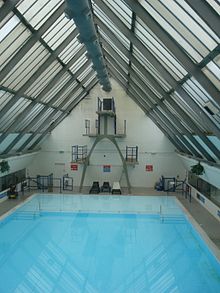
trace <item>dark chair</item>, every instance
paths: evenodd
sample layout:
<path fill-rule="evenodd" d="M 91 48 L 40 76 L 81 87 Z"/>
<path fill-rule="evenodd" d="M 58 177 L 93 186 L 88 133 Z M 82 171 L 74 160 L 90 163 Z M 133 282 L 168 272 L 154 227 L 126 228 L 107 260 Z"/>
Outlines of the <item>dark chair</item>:
<path fill-rule="evenodd" d="M 101 192 L 111 192 L 111 188 L 109 184 L 109 182 L 103 182 L 103 184 L 101 188 Z"/>
<path fill-rule="evenodd" d="M 11 185 L 9 190 L 8 191 L 8 198 L 10 199 L 14 199 L 18 197 L 18 192 L 16 190 L 16 185 Z"/>
<path fill-rule="evenodd" d="M 89 192 L 91 194 L 96 194 L 100 193 L 100 191 L 99 182 L 95 181 L 94 181 L 92 186 Z"/>

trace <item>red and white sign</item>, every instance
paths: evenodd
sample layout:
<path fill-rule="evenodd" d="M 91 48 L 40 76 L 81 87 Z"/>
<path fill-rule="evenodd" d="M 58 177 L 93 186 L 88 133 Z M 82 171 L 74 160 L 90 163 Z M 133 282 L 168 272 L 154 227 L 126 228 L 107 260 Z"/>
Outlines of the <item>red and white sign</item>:
<path fill-rule="evenodd" d="M 103 172 L 111 172 L 111 165 L 103 165 Z"/>
<path fill-rule="evenodd" d="M 153 165 L 146 165 L 146 171 L 149 172 L 153 172 Z"/>
<path fill-rule="evenodd" d="M 71 170 L 73 171 L 77 171 L 78 169 L 78 164 L 72 164 L 71 162 Z"/>

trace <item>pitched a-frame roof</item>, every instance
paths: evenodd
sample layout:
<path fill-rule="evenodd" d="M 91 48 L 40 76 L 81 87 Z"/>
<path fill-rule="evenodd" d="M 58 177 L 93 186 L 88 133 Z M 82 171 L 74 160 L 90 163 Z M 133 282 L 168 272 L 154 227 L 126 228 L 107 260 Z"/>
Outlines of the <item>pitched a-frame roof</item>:
<path fill-rule="evenodd" d="M 220 85 L 220 4 L 218 0 L 97 0 L 90 1 L 84 0 L 12 0 L 0 1 L 0 148 L 1 156 L 6 156 L 35 149 L 46 135 L 57 126 L 101 79 L 87 51 L 88 47 L 79 37 L 80 29 L 74 20 L 66 17 L 67 4 L 75 1 L 89 4 L 106 68 L 107 75 L 113 77 L 129 95 L 165 134 L 180 152 L 213 162 L 220 161 L 220 97 L 219 93 Z M 78 13 L 74 10 L 73 16 Z"/>

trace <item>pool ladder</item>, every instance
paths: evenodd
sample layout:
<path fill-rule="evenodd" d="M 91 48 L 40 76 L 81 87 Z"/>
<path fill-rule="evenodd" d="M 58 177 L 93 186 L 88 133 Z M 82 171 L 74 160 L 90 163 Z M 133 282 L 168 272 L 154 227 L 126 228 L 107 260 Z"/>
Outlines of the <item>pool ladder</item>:
<path fill-rule="evenodd" d="M 36 219 L 40 217 L 40 211 L 36 210 L 38 211 L 18 211 L 14 213 L 13 218 L 17 220 L 31 220 Z"/>
<path fill-rule="evenodd" d="M 167 213 L 163 213 L 162 210 L 162 206 L 160 205 L 159 213 L 160 219 L 160 220 L 162 223 L 167 222 L 165 223 L 170 222 L 182 223 L 185 222 L 185 218 L 183 214 L 178 214 L 170 213 L 172 214 Z"/>

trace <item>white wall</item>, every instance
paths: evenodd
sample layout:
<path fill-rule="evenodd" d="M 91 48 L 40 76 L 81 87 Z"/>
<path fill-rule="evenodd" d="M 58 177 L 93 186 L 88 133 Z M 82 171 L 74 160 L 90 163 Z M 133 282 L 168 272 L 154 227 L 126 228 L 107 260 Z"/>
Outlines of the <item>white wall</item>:
<path fill-rule="evenodd" d="M 38 174 L 46 175 L 53 172 L 55 176 L 60 177 L 66 173 L 74 177 L 74 185 L 78 186 L 80 182 L 82 169 L 83 167 L 79 165 L 78 171 L 70 171 L 71 153 L 71 145 L 87 145 L 89 150 L 96 139 L 82 136 L 85 131 L 85 119 L 90 119 L 94 130 L 97 106 L 97 97 L 114 97 L 116 106 L 117 122 L 120 133 L 123 129 L 123 121 L 127 119 L 127 134 L 126 138 L 117 139 L 120 148 L 125 156 L 125 146 L 139 146 L 139 164 L 134 167 L 128 167 L 130 181 L 132 186 L 149 187 L 153 187 L 155 183 L 162 174 L 167 177 L 180 175 L 180 178 L 185 178 L 185 172 L 181 161 L 175 152 L 175 148 L 151 120 L 147 118 L 143 112 L 126 94 L 124 90 L 112 79 L 112 84 L 113 90 L 109 93 L 103 92 L 98 85 L 90 92 L 89 96 L 76 107 L 72 112 L 52 133 L 42 144 L 42 149 L 39 153 L 29 169 L 30 175 L 34 176 Z M 84 183 L 85 186 L 90 186 L 93 181 L 99 180 L 100 184 L 106 180 L 111 182 L 121 180 L 121 186 L 126 186 L 126 181 L 122 172 L 122 166 L 120 158 L 113 144 L 108 141 L 101 141 L 96 147 L 91 158 Z M 103 164 L 108 164 L 112 165 L 112 173 L 103 173 L 102 168 Z M 145 171 L 145 164 L 153 164 L 154 172 L 148 172 Z"/>
<path fill-rule="evenodd" d="M 193 197 L 205 208 L 219 221 L 220 221 L 219 211 L 220 213 L 220 211 L 218 206 L 216 205 L 195 188 L 192 185 L 191 187 L 192 197 Z M 200 195 L 200 199 L 198 199 L 197 195 L 199 194 Z"/>
<path fill-rule="evenodd" d="M 209 165 L 203 162 L 201 162 L 201 164 L 204 168 L 204 174 L 198 176 L 200 177 L 207 182 L 220 189 L 220 168 L 219 168 L 212 166 Z M 199 162 L 193 159 L 180 155 L 179 156 L 181 159 L 186 170 L 190 171 L 192 166 L 198 163 Z"/>
<path fill-rule="evenodd" d="M 10 157 L 4 160 L 7 160 L 9 164 L 10 168 L 9 172 L 5 173 L 0 173 L 0 177 L 4 176 L 11 173 L 30 167 L 35 156 L 37 156 L 37 152 L 33 152 L 35 153 L 32 153 L 24 155 Z"/>

